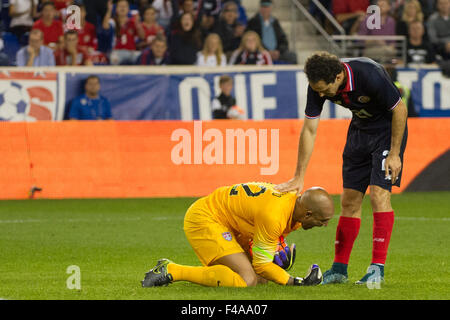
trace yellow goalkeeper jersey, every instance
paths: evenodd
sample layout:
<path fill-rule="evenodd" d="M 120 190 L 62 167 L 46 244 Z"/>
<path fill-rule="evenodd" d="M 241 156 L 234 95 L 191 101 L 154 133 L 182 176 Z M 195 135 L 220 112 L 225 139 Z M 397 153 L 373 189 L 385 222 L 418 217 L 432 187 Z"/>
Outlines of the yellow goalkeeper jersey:
<path fill-rule="evenodd" d="M 286 236 L 291 232 L 301 227 L 300 222 L 293 225 L 292 218 L 295 204 L 297 197 L 295 192 L 281 193 L 274 189 L 274 184 L 259 182 L 251 182 L 218 188 L 204 199 L 214 219 L 233 230 L 236 236 L 243 239 L 253 239 L 253 259 L 252 263 L 256 273 L 269 280 L 282 284 L 286 284 L 290 275 L 280 267 L 272 263 L 280 235 Z"/>

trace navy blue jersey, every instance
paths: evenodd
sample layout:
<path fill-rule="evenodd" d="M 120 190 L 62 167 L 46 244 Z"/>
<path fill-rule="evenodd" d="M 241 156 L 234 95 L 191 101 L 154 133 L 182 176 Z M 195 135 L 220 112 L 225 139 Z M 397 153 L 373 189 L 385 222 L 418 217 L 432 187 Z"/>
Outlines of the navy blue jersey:
<path fill-rule="evenodd" d="M 341 59 L 346 77 L 346 81 L 339 89 L 337 93 L 334 97 L 322 97 L 308 85 L 307 102 L 305 113 L 306 118 L 314 119 L 320 117 L 325 100 L 328 99 L 333 102 L 351 110 L 353 114 L 352 123 L 358 128 L 365 130 L 384 128 L 391 126 L 392 116 L 392 110 L 401 102 L 401 96 L 399 91 L 383 67 L 374 61 L 368 58 L 363 57 L 361 58 Z"/>

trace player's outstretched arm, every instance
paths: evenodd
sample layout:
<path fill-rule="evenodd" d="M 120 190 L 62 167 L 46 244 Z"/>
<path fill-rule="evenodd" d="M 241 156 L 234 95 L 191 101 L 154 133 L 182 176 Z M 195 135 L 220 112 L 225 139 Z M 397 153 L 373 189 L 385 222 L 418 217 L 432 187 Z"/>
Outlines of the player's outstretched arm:
<path fill-rule="evenodd" d="M 293 178 L 287 182 L 275 186 L 276 189 L 282 192 L 287 192 L 296 190 L 299 195 L 302 190 L 304 182 L 304 178 L 306 170 L 308 164 L 313 150 L 318 126 L 319 122 L 319 118 L 313 119 L 309 119 L 305 118 L 299 140 L 298 151 L 298 157 L 296 170 Z"/>

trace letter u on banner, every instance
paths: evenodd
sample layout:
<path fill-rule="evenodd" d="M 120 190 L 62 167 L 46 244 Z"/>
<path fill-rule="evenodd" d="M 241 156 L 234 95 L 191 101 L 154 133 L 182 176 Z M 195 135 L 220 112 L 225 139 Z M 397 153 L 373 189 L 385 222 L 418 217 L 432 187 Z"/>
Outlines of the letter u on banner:
<path fill-rule="evenodd" d="M 211 120 L 211 110 L 210 105 L 211 101 L 211 89 L 209 84 L 204 78 L 200 77 L 187 77 L 179 84 L 179 100 L 181 112 L 181 120 L 193 120 L 193 94 L 192 96 L 193 89 L 197 89 L 198 94 L 199 110 L 199 114 L 200 120 Z"/>

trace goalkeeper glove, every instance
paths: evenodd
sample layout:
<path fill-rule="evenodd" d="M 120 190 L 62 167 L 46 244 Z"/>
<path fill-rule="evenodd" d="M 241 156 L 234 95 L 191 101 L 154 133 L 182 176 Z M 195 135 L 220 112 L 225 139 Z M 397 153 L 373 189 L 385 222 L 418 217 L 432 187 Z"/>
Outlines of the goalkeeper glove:
<path fill-rule="evenodd" d="M 294 278 L 294 285 L 299 286 L 313 286 L 321 284 L 323 279 L 322 273 L 320 268 L 317 264 L 313 264 L 309 269 L 305 278 L 298 277 Z"/>
<path fill-rule="evenodd" d="M 286 242 L 284 240 L 283 236 L 280 237 L 280 242 L 278 245 L 279 249 L 277 249 L 277 251 L 274 256 L 273 263 L 274 263 L 287 271 L 291 269 L 295 261 L 296 253 L 296 245 L 292 243 L 291 247 L 287 246 Z"/>

